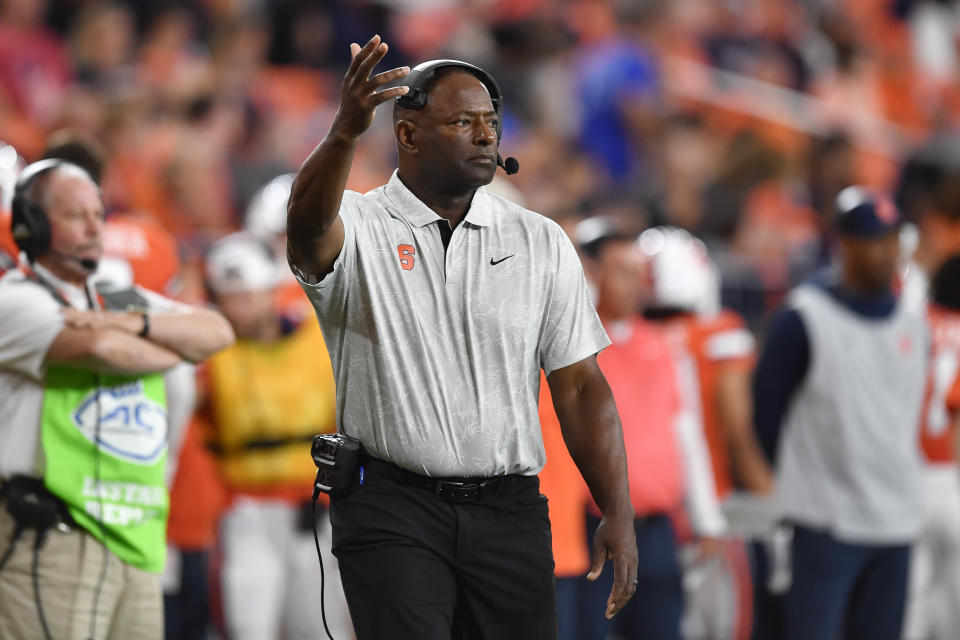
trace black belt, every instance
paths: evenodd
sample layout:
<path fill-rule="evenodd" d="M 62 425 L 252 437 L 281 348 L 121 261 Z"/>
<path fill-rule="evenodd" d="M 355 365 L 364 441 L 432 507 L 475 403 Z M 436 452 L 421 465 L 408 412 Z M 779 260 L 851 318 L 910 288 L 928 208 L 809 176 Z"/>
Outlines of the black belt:
<path fill-rule="evenodd" d="M 498 476 L 487 478 L 459 478 L 453 477 L 437 478 L 420 475 L 379 459 L 364 455 L 360 457 L 359 467 L 378 476 L 389 478 L 405 485 L 426 489 L 438 497 L 448 502 L 461 503 L 474 502 L 499 491 L 501 487 L 524 478 L 526 476 L 512 475 Z"/>

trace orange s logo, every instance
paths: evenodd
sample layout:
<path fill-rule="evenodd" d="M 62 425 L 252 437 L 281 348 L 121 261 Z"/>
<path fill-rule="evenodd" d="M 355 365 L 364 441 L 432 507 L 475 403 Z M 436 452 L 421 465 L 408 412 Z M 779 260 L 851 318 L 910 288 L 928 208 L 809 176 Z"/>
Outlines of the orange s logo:
<path fill-rule="evenodd" d="M 400 262 L 402 270 L 412 270 L 414 267 L 414 259 L 415 249 L 412 245 L 402 244 L 397 247 Z"/>

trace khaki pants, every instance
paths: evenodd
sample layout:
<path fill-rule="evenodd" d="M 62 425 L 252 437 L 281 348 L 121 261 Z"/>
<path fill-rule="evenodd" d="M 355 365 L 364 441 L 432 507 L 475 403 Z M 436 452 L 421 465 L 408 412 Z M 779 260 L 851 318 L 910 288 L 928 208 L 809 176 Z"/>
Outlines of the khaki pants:
<path fill-rule="evenodd" d="M 53 640 L 126 640 L 131 639 L 158 640 L 163 637 L 162 595 L 159 576 L 126 565 L 81 528 L 64 531 L 54 528 L 49 531 L 39 552 L 37 571 L 40 603 Z M 10 559 L 0 572 L 0 638 L 7 640 L 31 640 L 44 638 L 34 592 L 32 566 L 36 533 L 29 529 L 24 531 Z M 14 521 L 0 502 L 0 555 L 6 552 L 13 535 Z M 95 611 L 93 602 L 102 575 L 103 579 Z"/>

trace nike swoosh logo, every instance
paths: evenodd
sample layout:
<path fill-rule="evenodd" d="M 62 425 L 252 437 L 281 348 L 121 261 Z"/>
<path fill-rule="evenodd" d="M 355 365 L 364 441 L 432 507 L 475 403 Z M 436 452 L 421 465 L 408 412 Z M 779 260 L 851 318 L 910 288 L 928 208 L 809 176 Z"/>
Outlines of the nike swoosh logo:
<path fill-rule="evenodd" d="M 501 259 L 496 261 L 491 258 L 490 263 L 490 265 L 496 265 L 512 257 L 514 257 L 515 253 L 505 257 Z"/>

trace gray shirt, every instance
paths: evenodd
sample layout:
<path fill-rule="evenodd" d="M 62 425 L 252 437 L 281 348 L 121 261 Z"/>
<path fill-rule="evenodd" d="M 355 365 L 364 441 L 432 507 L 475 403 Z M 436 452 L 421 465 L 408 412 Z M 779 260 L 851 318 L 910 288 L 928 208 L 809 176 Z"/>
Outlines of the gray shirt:
<path fill-rule="evenodd" d="M 394 174 L 387 184 L 366 194 L 345 191 L 339 214 L 345 229 L 344 245 L 331 273 L 319 281 L 292 266 L 315 309 L 326 340 L 337 384 L 338 425 L 342 432 L 361 438 L 368 453 L 418 473 L 433 476 L 484 476 L 539 473 L 545 459 L 537 412 L 541 366 L 548 374 L 599 352 L 610 344 L 590 299 L 581 264 L 571 243 L 557 223 L 479 188 L 463 221 L 454 230 L 445 249 L 440 229 L 449 224 L 413 195 Z"/>

